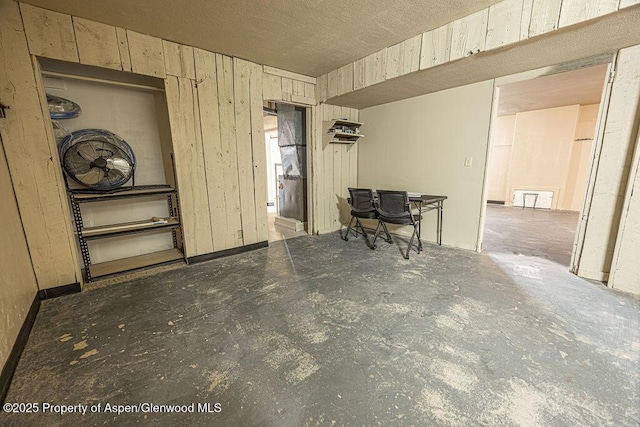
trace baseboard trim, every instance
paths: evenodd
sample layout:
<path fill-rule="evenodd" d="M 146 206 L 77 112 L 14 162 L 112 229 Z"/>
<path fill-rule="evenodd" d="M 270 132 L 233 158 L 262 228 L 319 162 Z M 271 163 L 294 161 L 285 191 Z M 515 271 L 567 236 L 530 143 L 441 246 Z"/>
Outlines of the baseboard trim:
<path fill-rule="evenodd" d="M 38 295 L 39 299 L 42 300 L 51 299 L 70 294 L 81 292 L 81 286 L 79 282 L 70 284 L 51 288 L 39 290 Z"/>
<path fill-rule="evenodd" d="M 268 247 L 268 241 L 265 241 L 240 247 L 204 254 L 186 258 L 189 264 L 193 264 L 208 261 L 214 259 L 238 254 L 267 247 Z"/>
<path fill-rule="evenodd" d="M 40 307 L 40 299 L 38 294 L 36 294 L 29 310 L 18 335 L 10 352 L 7 360 L 0 374 L 0 404 L 4 403 L 6 397 L 9 389 L 10 384 L 21 356 L 26 345 Z"/>

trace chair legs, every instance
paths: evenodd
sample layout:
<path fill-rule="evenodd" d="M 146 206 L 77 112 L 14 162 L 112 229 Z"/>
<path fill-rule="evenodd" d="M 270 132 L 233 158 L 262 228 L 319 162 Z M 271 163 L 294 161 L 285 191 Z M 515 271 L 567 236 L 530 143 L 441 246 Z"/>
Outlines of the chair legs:
<path fill-rule="evenodd" d="M 371 249 L 375 249 L 375 238 L 373 243 L 370 242 L 369 237 L 361 223 L 358 217 L 352 216 L 348 225 L 345 235 L 343 236 L 343 240 L 348 241 L 348 236 L 351 231 L 357 239 L 358 233 L 362 234 L 365 240 L 366 245 Z M 352 229 L 352 223 L 355 218 L 355 225 Z"/>
<path fill-rule="evenodd" d="M 393 240 L 388 230 L 384 221 L 379 220 L 379 222 L 374 238 L 374 246 L 380 232 L 381 226 L 384 231 L 386 235 L 386 238 L 382 237 L 387 243 L 393 243 Z M 402 254 L 405 259 L 409 259 L 409 254 L 415 238 L 418 233 L 418 223 L 412 225 L 413 227 L 413 232 L 408 245 L 406 252 L 402 253 Z M 421 247 L 419 240 L 418 245 L 417 252 L 420 253 Z"/>

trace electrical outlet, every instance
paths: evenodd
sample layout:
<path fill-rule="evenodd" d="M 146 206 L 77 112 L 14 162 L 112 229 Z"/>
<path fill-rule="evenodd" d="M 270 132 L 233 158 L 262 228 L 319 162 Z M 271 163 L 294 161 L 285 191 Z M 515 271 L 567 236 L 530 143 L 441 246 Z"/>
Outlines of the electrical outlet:
<path fill-rule="evenodd" d="M 471 167 L 472 165 L 472 157 L 465 157 L 464 166 L 467 167 Z"/>

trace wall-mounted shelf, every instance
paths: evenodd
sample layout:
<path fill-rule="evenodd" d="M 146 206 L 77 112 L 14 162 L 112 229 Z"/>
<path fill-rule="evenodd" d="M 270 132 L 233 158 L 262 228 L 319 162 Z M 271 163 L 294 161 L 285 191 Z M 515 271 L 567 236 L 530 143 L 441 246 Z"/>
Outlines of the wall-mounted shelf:
<path fill-rule="evenodd" d="M 70 190 L 70 199 L 75 222 L 76 230 L 83 261 L 86 279 L 89 283 L 96 277 L 132 270 L 158 264 L 179 260 L 185 258 L 180 247 L 181 240 L 178 236 L 180 224 L 177 193 L 175 188 L 165 185 L 135 187 L 125 190 L 108 193 L 97 193 L 84 190 Z M 95 202 L 106 202 L 131 198 L 145 198 L 166 197 L 169 213 L 169 217 L 155 217 L 145 220 L 88 227 L 84 227 L 82 212 L 80 208 L 80 204 Z M 173 239 L 173 249 L 160 251 L 141 255 L 92 264 L 87 241 L 95 239 L 109 238 L 137 233 L 143 233 L 156 232 L 162 230 L 171 230 Z"/>
<path fill-rule="evenodd" d="M 345 119 L 335 119 L 323 122 L 325 133 L 325 138 L 328 143 L 336 143 L 351 144 L 357 142 L 359 139 L 364 137 L 364 135 L 359 133 L 360 131 L 360 127 L 363 123 L 358 122 Z"/>

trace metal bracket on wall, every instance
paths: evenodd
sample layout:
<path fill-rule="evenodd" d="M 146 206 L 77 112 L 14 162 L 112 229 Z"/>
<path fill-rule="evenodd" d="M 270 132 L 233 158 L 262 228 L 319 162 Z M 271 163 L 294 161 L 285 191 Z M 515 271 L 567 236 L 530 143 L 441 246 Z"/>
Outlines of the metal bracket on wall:
<path fill-rule="evenodd" d="M 10 109 L 10 107 L 9 106 L 4 104 L 5 103 L 0 102 L 0 118 L 6 118 L 6 110 Z"/>

